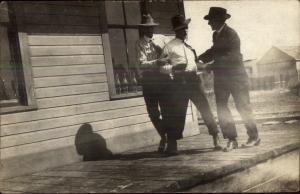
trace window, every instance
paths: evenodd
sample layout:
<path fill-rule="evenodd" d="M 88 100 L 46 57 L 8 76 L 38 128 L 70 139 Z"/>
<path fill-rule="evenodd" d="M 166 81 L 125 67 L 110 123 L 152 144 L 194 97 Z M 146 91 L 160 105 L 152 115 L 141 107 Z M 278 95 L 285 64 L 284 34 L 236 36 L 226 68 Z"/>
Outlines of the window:
<path fill-rule="evenodd" d="M 136 42 L 139 38 L 140 32 L 139 34 L 138 25 L 141 20 L 141 15 L 144 14 L 151 13 L 154 18 L 161 25 L 156 28 L 156 33 L 159 33 L 167 35 L 172 35 L 173 33 L 170 21 L 170 18 L 174 15 L 179 13 L 184 14 L 182 0 L 175 1 L 175 0 L 170 1 L 162 0 L 151 0 L 153 1 L 145 0 L 130 0 L 132 1 L 124 0 L 119 0 L 115 1 L 105 1 L 105 6 L 107 17 L 108 31 L 111 54 L 111 60 L 113 68 L 108 68 L 113 71 L 108 74 L 113 77 L 114 84 L 110 84 L 111 98 L 114 99 L 134 97 L 142 95 L 141 91 L 141 87 L 138 82 L 137 71 L 136 71 L 138 64 L 135 46 Z"/>
<path fill-rule="evenodd" d="M 136 68 L 138 64 L 137 63 L 135 45 L 136 42 L 139 38 L 138 24 L 139 24 L 141 16 L 140 5 L 140 1 L 105 1 L 107 17 L 108 29 L 111 51 L 113 69 L 113 73 L 115 84 L 115 95 L 112 97 L 117 97 L 119 98 L 132 96 L 141 95 L 141 87 L 138 85 Z"/>
<path fill-rule="evenodd" d="M 13 6 L 9 2 L 2 1 L 0 4 L 0 109 L 1 107 L 0 114 L 32 109 L 33 102 L 31 97 L 29 100 L 28 92 L 26 87 L 24 70 L 21 57 L 19 36 L 22 33 L 18 33 L 16 26 L 16 22 L 14 16 Z"/>

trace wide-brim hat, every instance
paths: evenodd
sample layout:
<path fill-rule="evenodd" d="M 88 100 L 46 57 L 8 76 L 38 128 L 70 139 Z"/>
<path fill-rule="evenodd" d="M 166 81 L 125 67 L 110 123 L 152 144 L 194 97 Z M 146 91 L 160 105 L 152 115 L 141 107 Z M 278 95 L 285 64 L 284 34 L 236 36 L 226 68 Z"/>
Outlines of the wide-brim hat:
<path fill-rule="evenodd" d="M 160 23 L 156 23 L 153 18 L 152 18 L 150 14 L 145 14 L 147 15 L 142 15 L 141 24 L 140 22 L 139 26 L 146 26 L 144 27 L 151 26 L 158 26 L 159 24 Z"/>
<path fill-rule="evenodd" d="M 210 7 L 209 14 L 205 16 L 204 17 L 205 20 L 209 20 L 213 19 L 224 20 L 228 19 L 232 16 L 231 15 L 227 13 L 227 10 L 221 7 Z"/>
<path fill-rule="evenodd" d="M 190 18 L 186 19 L 185 18 L 183 15 L 177 15 L 173 17 L 172 16 L 171 21 L 173 28 L 174 31 L 184 28 L 187 28 L 189 23 L 191 22 L 191 19 Z"/>

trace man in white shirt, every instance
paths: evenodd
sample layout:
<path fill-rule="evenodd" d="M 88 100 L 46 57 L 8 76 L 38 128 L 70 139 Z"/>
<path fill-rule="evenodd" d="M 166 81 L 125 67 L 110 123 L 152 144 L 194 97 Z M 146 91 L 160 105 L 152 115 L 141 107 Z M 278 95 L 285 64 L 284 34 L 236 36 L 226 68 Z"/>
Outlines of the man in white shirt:
<path fill-rule="evenodd" d="M 190 100 L 195 104 L 209 130 L 209 134 L 213 136 L 214 145 L 216 149 L 221 149 L 218 135 L 219 131 L 211 110 L 203 88 L 201 86 L 201 81 L 198 75 L 196 74 L 197 70 L 197 66 L 196 62 L 197 57 L 194 49 L 185 42 L 187 36 L 188 26 L 190 19 L 186 19 L 181 15 L 176 15 L 171 19 L 174 32 L 175 30 L 176 37 L 167 44 L 164 49 L 161 57 L 168 59 L 169 63 L 161 67 L 161 72 L 169 74 L 173 77 L 172 96 L 170 97 L 170 101 L 174 106 L 166 119 L 167 119 L 167 129 L 168 143 L 166 151 L 167 154 L 177 154 L 177 140 L 181 138 L 184 127 L 188 102 Z"/>
<path fill-rule="evenodd" d="M 158 149 L 158 152 L 164 152 L 165 148 L 166 140 L 166 134 L 163 121 L 164 117 L 164 111 L 166 110 L 167 102 L 163 100 L 164 91 L 164 87 L 168 87 L 166 85 L 161 83 L 167 83 L 170 78 L 168 75 L 163 74 L 159 72 L 159 68 L 158 64 L 163 62 L 163 60 L 158 61 L 158 57 L 159 58 L 164 47 L 169 40 L 165 35 L 154 34 L 154 27 L 160 24 L 154 22 L 153 18 L 149 15 L 143 15 L 141 24 L 139 24 L 139 28 L 142 34 L 141 38 L 137 41 L 136 46 L 139 64 L 139 73 L 141 77 L 140 81 L 142 85 L 144 98 L 146 105 L 147 111 L 151 121 L 159 134 L 161 138 Z"/>

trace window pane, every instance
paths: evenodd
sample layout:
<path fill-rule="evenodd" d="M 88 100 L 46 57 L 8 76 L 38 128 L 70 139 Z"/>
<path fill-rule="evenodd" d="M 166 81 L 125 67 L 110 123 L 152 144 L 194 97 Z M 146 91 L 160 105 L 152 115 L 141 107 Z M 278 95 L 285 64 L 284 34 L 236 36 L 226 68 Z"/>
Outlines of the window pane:
<path fill-rule="evenodd" d="M 127 61 L 126 48 L 125 42 L 124 33 L 123 29 L 109 29 L 109 35 L 111 47 L 112 56 L 112 60 L 114 68 L 115 69 L 127 69 L 128 65 Z"/>
<path fill-rule="evenodd" d="M 107 16 L 107 20 L 108 24 L 113 24 L 124 25 L 124 17 L 122 5 L 122 2 L 118 1 L 107 1 L 106 0 L 105 5 Z"/>
<path fill-rule="evenodd" d="M 141 18 L 141 14 L 140 5 L 139 1 L 125 1 L 125 11 L 127 23 L 127 25 L 138 25 L 140 22 Z"/>
<path fill-rule="evenodd" d="M 9 21 L 8 11 L 7 4 L 7 3 L 3 1 L 1 2 L 0 3 L 0 23 L 8 23 Z"/>
<path fill-rule="evenodd" d="M 0 101 L 4 102 L 2 101 L 12 100 L 16 102 L 17 98 L 17 81 L 16 70 L 14 65 L 14 61 L 12 57 L 10 41 L 8 35 L 8 30 L 6 26 L 0 25 Z"/>
<path fill-rule="evenodd" d="M 127 46 L 128 52 L 129 62 L 128 66 L 130 70 L 135 69 L 135 68 L 137 65 L 137 57 L 135 45 L 137 40 L 139 39 L 139 33 L 137 29 L 126 29 Z"/>

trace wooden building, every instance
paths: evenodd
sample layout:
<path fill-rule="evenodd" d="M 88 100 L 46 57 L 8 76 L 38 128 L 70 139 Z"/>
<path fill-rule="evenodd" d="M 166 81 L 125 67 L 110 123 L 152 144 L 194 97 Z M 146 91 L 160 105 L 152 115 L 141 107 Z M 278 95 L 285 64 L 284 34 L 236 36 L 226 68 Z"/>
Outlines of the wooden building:
<path fill-rule="evenodd" d="M 159 137 L 148 117 L 140 88 L 137 84 L 135 70 L 136 61 L 134 45 L 139 36 L 138 27 L 142 13 L 151 13 L 160 24 L 157 32 L 172 35 L 170 17 L 178 13 L 184 14 L 183 1 L 32 1 L 0 1 L 0 15 L 1 42 L 0 53 L 1 62 L 0 71 L 0 103 L 1 107 L 0 122 L 0 159 L 1 165 L 0 178 L 5 178 L 28 173 L 83 160 L 93 160 L 95 155 L 102 154 L 116 153 L 142 146 L 158 143 Z M 195 108 L 190 106 L 187 113 L 185 136 L 192 135 L 199 133 Z"/>
<path fill-rule="evenodd" d="M 299 81 L 299 72 L 300 68 L 299 64 L 300 58 L 300 46 L 276 47 L 274 46 L 270 49 L 269 49 L 257 63 L 257 69 L 259 77 L 268 77 L 270 76 L 274 77 L 274 80 L 278 87 L 288 87 L 293 85 Z"/>

